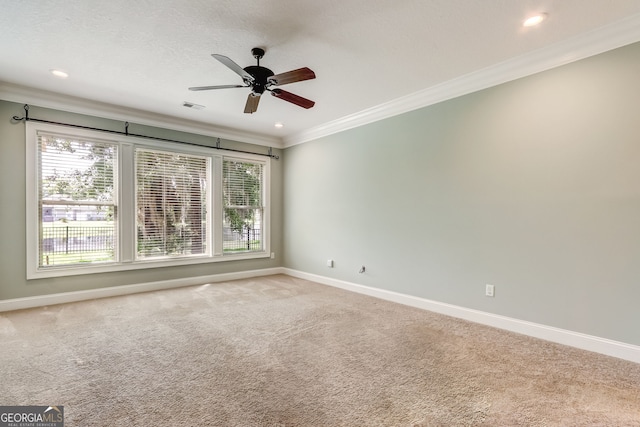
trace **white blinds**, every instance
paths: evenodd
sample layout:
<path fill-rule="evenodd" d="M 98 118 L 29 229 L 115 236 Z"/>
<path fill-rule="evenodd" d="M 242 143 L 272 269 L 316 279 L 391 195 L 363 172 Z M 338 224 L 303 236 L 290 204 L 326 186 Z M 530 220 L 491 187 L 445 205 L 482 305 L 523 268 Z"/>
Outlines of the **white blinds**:
<path fill-rule="evenodd" d="M 109 142 L 92 141 L 45 134 L 38 134 L 38 203 L 39 207 L 38 266 L 44 268 L 77 264 L 111 262 L 115 261 L 116 223 L 117 208 L 115 195 L 117 155 L 117 145 Z"/>
<path fill-rule="evenodd" d="M 137 249 L 138 258 L 197 255 L 206 253 L 207 220 L 206 209 L 206 187 L 208 179 L 207 157 L 143 149 L 137 149 L 135 158 L 136 172 Z"/>
<path fill-rule="evenodd" d="M 225 159 L 223 163 L 224 234 L 223 243 L 223 249 L 226 254 L 240 251 L 260 251 L 264 249 L 263 223 L 264 213 L 263 179 L 264 167 L 262 163 Z"/>

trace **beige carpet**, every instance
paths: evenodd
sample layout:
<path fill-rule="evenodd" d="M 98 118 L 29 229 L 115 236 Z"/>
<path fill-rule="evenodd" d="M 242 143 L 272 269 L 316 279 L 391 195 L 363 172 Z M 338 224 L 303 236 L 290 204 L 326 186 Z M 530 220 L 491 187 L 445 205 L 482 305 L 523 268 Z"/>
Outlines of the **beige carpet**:
<path fill-rule="evenodd" d="M 70 304 L 0 314 L 0 405 L 64 405 L 66 426 L 549 426 L 640 426 L 640 365 L 561 346 L 285 276 L 267 277 Z"/>

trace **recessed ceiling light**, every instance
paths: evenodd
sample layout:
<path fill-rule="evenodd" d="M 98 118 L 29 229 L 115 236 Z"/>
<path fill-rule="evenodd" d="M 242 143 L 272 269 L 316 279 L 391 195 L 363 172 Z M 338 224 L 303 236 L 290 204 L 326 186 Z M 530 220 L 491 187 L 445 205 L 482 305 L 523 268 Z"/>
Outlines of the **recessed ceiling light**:
<path fill-rule="evenodd" d="M 523 22 L 523 26 L 528 27 L 534 26 L 539 24 L 547 18 L 547 14 L 545 13 L 541 13 L 536 15 L 535 15 L 528 18 Z"/>
<path fill-rule="evenodd" d="M 280 122 L 277 122 L 273 125 L 277 128 L 283 128 L 284 126 L 284 124 Z"/>
<path fill-rule="evenodd" d="M 68 77 L 68 73 L 65 72 L 60 70 L 55 69 L 51 69 L 50 72 L 55 76 L 61 78 L 66 78 Z"/>

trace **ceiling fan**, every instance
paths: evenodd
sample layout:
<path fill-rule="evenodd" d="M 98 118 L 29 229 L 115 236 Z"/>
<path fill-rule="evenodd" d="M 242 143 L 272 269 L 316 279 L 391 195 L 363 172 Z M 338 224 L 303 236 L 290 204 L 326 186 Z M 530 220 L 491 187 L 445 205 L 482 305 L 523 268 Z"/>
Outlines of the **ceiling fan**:
<path fill-rule="evenodd" d="M 213 57 L 236 73 L 243 79 L 244 85 L 226 85 L 191 87 L 188 89 L 192 91 L 197 91 L 219 89 L 251 87 L 251 92 L 248 96 L 244 112 L 250 114 L 256 112 L 262 94 L 266 91 L 270 92 L 274 96 L 304 108 L 308 109 L 314 106 L 315 102 L 292 93 L 278 88 L 272 88 L 272 86 L 278 86 L 316 78 L 315 73 L 310 69 L 306 67 L 278 74 L 274 74 L 270 69 L 260 66 L 260 60 L 264 55 L 266 50 L 256 47 L 251 50 L 252 54 L 257 61 L 257 65 L 253 66 L 241 67 L 228 57 L 217 54 L 212 54 Z"/>

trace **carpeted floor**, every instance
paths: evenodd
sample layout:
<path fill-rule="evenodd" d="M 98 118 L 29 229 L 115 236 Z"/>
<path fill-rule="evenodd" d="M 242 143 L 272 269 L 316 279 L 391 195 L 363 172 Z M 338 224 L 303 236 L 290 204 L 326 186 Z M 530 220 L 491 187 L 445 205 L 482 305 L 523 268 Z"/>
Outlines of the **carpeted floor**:
<path fill-rule="evenodd" d="M 97 300 L 0 314 L 0 405 L 64 405 L 66 426 L 501 426 L 640 426 L 640 364 L 586 352 L 281 275 Z"/>

